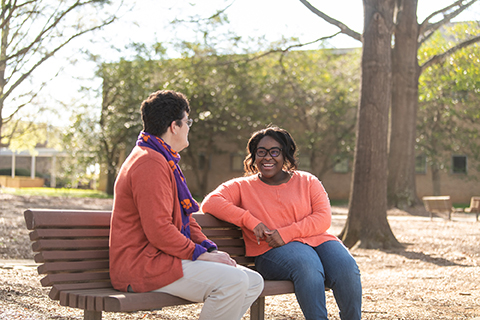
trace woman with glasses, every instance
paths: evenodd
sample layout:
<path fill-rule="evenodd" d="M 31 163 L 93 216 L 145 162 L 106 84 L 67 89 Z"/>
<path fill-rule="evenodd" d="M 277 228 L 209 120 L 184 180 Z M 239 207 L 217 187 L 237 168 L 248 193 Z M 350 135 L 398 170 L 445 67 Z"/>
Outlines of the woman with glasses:
<path fill-rule="evenodd" d="M 361 320 L 362 289 L 359 269 L 353 257 L 339 239 L 327 232 L 331 224 L 331 210 L 327 193 L 319 180 L 312 174 L 297 170 L 296 147 L 294 140 L 286 130 L 275 127 L 269 127 L 253 134 L 247 145 L 248 154 L 244 162 L 245 177 L 233 179 L 221 185 L 206 197 L 202 204 L 201 211 L 210 213 L 219 218 L 241 227 L 246 247 L 246 256 L 255 256 L 255 267 L 266 280 L 291 280 L 294 284 L 296 297 L 306 319 L 328 319 L 326 307 L 325 286 L 332 289 L 339 309 L 341 320 Z"/>
<path fill-rule="evenodd" d="M 263 278 L 256 272 L 238 265 L 227 253 L 218 251 L 215 243 L 207 239 L 191 214 L 199 209 L 198 205 L 191 195 L 178 163 L 181 155 L 177 154 L 189 145 L 188 135 L 192 120 L 188 118 L 190 110 L 188 100 L 183 94 L 172 91 L 157 91 L 149 96 L 141 105 L 143 128 L 131 153 L 122 165 L 115 184 L 113 212 L 111 217 L 110 246 L 110 275 L 112 284 L 117 290 L 133 292 L 147 292 L 151 291 L 168 293 L 195 302 L 205 302 L 199 317 L 205 320 L 219 319 L 228 320 L 235 319 L 239 320 L 263 290 Z"/>

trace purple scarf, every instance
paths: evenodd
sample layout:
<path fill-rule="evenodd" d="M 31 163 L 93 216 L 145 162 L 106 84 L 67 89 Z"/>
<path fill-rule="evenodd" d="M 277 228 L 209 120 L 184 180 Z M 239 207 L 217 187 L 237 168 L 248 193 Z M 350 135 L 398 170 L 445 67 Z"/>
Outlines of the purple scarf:
<path fill-rule="evenodd" d="M 189 223 L 190 221 L 189 216 L 193 213 L 198 211 L 199 207 L 197 203 L 193 198 L 187 186 L 185 178 L 178 164 L 179 160 L 181 159 L 180 155 L 169 146 L 163 139 L 145 132 L 141 132 L 137 140 L 136 145 L 150 148 L 160 153 L 165 157 L 173 172 L 176 181 L 178 197 L 182 208 L 182 226 L 181 233 L 190 239 L 190 227 Z"/>

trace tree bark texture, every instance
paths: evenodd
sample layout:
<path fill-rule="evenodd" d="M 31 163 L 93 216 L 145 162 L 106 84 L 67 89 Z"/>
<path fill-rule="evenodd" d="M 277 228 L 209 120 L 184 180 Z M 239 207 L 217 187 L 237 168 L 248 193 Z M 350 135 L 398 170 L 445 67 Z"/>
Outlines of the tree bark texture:
<path fill-rule="evenodd" d="M 361 95 L 358 110 L 357 136 L 354 160 L 354 169 L 347 222 L 340 236 L 347 248 L 357 245 L 363 248 L 387 248 L 400 245 L 392 232 L 387 220 L 387 174 L 388 116 L 391 100 L 391 44 L 393 28 L 393 14 L 395 6 L 395 0 L 364 0 L 364 36 L 362 58 L 362 70 Z"/>
<path fill-rule="evenodd" d="M 392 53 L 392 94 L 390 138 L 388 170 L 388 205 L 405 209 L 419 202 L 416 193 L 415 172 L 415 159 L 416 127 L 418 103 L 418 84 L 420 73 L 417 55 L 419 26 L 417 22 L 417 0 L 396 0 L 396 26 L 394 42 L 395 44 Z"/>

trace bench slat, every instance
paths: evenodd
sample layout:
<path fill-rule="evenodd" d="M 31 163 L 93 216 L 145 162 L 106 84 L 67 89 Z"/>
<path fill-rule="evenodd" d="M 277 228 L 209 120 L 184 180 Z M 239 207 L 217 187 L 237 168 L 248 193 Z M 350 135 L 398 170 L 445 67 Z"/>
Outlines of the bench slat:
<path fill-rule="evenodd" d="M 219 247 L 244 247 L 244 243 L 243 239 L 212 239 L 217 245 Z"/>
<path fill-rule="evenodd" d="M 201 213 L 200 212 L 198 213 L 194 213 L 193 216 L 194 218 L 197 222 L 202 228 L 225 228 L 225 227 L 234 229 L 238 229 L 238 227 L 225 221 L 220 220 L 214 217 L 213 215 Z"/>
<path fill-rule="evenodd" d="M 178 297 L 163 293 L 151 292 L 139 294 L 131 293 L 121 293 L 119 292 L 115 295 L 110 295 L 103 298 L 104 308 L 105 311 L 117 311 L 126 312 L 140 310 L 154 310 L 169 306 L 182 305 L 196 303 Z"/>
<path fill-rule="evenodd" d="M 239 264 L 245 266 L 250 266 L 254 264 L 254 258 L 250 257 L 239 256 L 237 257 L 233 256 L 232 258 Z"/>
<path fill-rule="evenodd" d="M 80 238 L 103 237 L 109 237 L 109 228 L 87 229 L 51 229 L 37 229 L 33 231 L 29 234 L 30 238 L 32 241 L 40 239 L 59 238 Z"/>
<path fill-rule="evenodd" d="M 233 229 L 207 229 L 202 227 L 202 232 L 209 238 L 213 240 L 213 239 L 220 238 L 242 238 L 242 232 L 239 228 Z"/>
<path fill-rule="evenodd" d="M 73 290 L 77 290 L 98 289 L 113 288 L 110 282 L 104 281 L 106 282 L 97 282 L 79 283 L 57 284 L 53 285 L 51 291 L 50 289 L 49 297 L 53 300 L 59 300 L 60 294 L 60 292 L 64 291 Z"/>
<path fill-rule="evenodd" d="M 39 209 L 29 209 L 24 212 L 27 228 L 31 230 L 39 228 L 64 227 L 109 227 L 110 221 L 111 211 L 97 211 L 75 210 L 61 210 Z"/>
<path fill-rule="evenodd" d="M 39 274 L 46 274 L 58 272 L 68 272 L 78 272 L 85 271 L 87 272 L 97 270 L 109 270 L 109 261 L 75 261 L 71 262 L 67 261 L 61 262 L 47 262 L 37 267 Z"/>
<path fill-rule="evenodd" d="M 101 249 L 109 248 L 109 241 L 107 237 L 103 239 L 49 239 L 43 239 L 39 240 L 32 244 L 32 248 L 34 252 L 38 252 L 43 250 L 62 249 L 82 249 L 103 248 Z"/>
<path fill-rule="evenodd" d="M 69 282 L 85 282 L 110 280 L 109 273 L 108 271 L 104 272 L 99 272 L 77 273 L 69 273 L 49 274 L 40 280 L 41 284 L 45 287 L 47 286 L 51 286 L 55 284 Z"/>
<path fill-rule="evenodd" d="M 269 281 L 265 281 L 264 289 L 263 290 L 260 296 L 266 296 L 283 294 L 290 293 L 294 293 L 294 287 L 293 282 L 285 280 L 274 280 L 276 281 L 271 280 Z"/>
<path fill-rule="evenodd" d="M 91 306 L 88 306 L 88 299 L 90 296 L 90 305 L 94 302 L 91 298 L 92 296 L 96 296 L 107 293 L 112 295 L 112 291 L 119 292 L 114 289 L 97 289 L 95 290 L 83 290 L 71 292 L 70 294 L 74 294 L 78 295 L 78 308 L 85 309 L 93 311 L 95 311 L 95 305 Z M 97 310 L 100 311 L 104 311 L 102 310 Z"/>
<path fill-rule="evenodd" d="M 72 250 L 68 251 L 62 250 L 42 251 L 34 256 L 35 262 L 40 263 L 48 261 L 69 260 L 104 260 L 109 259 L 109 253 L 108 249 L 101 250 L 100 248 L 96 250 Z"/>

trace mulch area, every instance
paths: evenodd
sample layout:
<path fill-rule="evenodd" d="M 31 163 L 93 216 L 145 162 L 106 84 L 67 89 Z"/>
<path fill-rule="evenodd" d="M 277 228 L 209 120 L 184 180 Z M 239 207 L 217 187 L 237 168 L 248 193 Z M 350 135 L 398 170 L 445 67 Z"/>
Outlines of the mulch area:
<path fill-rule="evenodd" d="M 353 249 L 352 253 L 362 271 L 363 295 L 363 319 L 400 319 L 405 320 L 480 319 L 480 222 L 475 222 L 474 215 L 454 214 L 451 222 L 436 217 L 432 222 L 421 207 L 410 213 L 398 210 L 388 211 L 390 225 L 398 240 L 406 246 L 402 249 L 379 250 Z M 28 236 L 23 217 L 23 211 L 28 208 L 99 209 L 111 209 L 112 200 L 104 199 L 61 198 L 30 196 L 14 196 L 0 192 L 0 319 L 83 319 L 83 311 L 61 306 L 47 297 L 50 289 L 41 287 L 39 281 L 42 277 L 37 274 Z M 165 308 L 160 311 L 128 313 L 104 313 L 103 319 L 197 319 L 201 308 L 200 304 L 187 306 Z M 293 294 L 266 298 L 266 319 L 304 319 Z M 333 208 L 334 213 L 331 231 L 334 235 L 341 231 L 346 219 L 345 208 Z M 330 319 L 339 320 L 338 312 L 332 292 L 326 292 Z M 244 320 L 250 317 L 245 315 Z"/>

